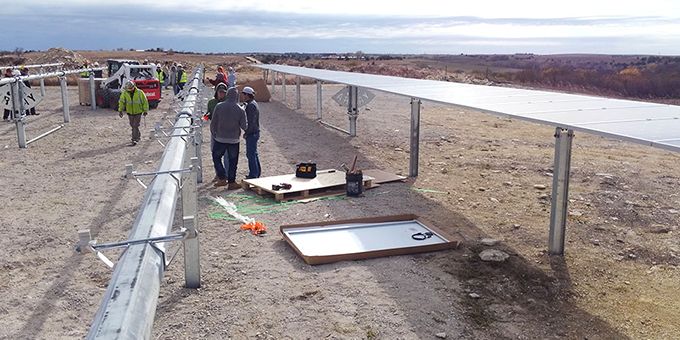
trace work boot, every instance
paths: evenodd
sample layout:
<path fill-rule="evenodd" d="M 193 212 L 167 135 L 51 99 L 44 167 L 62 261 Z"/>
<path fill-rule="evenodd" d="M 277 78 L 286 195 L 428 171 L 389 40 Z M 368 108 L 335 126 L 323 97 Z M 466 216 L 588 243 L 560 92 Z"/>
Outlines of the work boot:
<path fill-rule="evenodd" d="M 130 147 L 135 146 L 137 145 L 137 141 L 131 141 L 129 145 L 127 146 L 132 146 Z"/>
<path fill-rule="evenodd" d="M 226 180 L 224 179 L 219 179 L 214 183 L 214 187 L 218 187 L 227 186 L 228 184 Z"/>
<path fill-rule="evenodd" d="M 240 187 L 242 186 L 237 183 L 233 182 L 229 182 L 228 185 L 227 189 L 230 190 L 236 190 L 242 188 Z"/>

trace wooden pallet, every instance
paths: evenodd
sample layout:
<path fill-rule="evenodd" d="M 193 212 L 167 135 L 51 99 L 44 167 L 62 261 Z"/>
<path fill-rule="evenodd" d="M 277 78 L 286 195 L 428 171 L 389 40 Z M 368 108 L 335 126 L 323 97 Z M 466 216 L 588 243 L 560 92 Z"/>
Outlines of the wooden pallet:
<path fill-rule="evenodd" d="M 254 179 L 245 179 L 240 183 L 244 189 L 251 190 L 262 196 L 272 197 L 277 201 L 283 201 L 327 195 L 345 192 L 346 188 L 345 172 L 334 170 L 322 170 L 317 172 L 317 177 L 312 179 L 298 178 L 293 174 L 265 177 Z M 373 178 L 369 176 L 363 175 L 364 189 L 372 188 L 373 183 Z M 285 183 L 291 184 L 291 189 L 273 190 L 271 185 Z"/>

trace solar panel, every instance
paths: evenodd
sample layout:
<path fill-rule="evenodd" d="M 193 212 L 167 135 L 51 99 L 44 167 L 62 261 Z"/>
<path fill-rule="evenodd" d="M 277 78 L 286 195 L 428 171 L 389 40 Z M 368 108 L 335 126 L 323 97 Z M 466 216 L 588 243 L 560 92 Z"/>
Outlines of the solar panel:
<path fill-rule="evenodd" d="M 307 68 L 282 65 L 264 64 L 257 67 L 283 73 L 297 75 L 324 81 L 349 85 L 410 97 L 479 110 L 498 115 L 507 116 L 528 121 L 622 139 L 675 151 L 680 151 L 680 106 L 555 92 L 469 84 L 407 78 Z"/>

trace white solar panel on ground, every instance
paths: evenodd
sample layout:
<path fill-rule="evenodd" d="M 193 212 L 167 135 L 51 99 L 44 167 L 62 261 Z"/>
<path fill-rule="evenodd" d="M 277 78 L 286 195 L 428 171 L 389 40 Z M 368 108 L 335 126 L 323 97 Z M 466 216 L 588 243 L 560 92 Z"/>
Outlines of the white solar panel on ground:
<path fill-rule="evenodd" d="M 676 151 L 680 151 L 680 106 L 582 95 L 543 91 L 457 83 L 325 70 L 281 65 L 266 64 L 256 66 L 264 69 L 337 83 L 370 89 L 447 104 L 455 105 L 563 128 L 584 131 Z"/>

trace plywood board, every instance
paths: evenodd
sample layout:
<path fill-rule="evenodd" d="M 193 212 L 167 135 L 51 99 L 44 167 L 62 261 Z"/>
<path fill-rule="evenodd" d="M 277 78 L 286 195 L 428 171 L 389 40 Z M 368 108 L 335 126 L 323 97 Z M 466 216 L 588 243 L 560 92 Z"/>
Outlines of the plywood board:
<path fill-rule="evenodd" d="M 403 181 L 408 177 L 398 175 L 385 171 L 377 169 L 362 170 L 363 174 L 374 178 L 373 183 L 383 183 L 399 181 Z"/>
<path fill-rule="evenodd" d="M 296 198 L 306 198 L 318 194 L 327 194 L 336 191 L 344 191 L 346 182 L 345 176 L 345 172 L 332 169 L 317 171 L 317 175 L 314 179 L 299 178 L 292 174 L 265 177 L 254 179 L 245 179 L 242 183 L 245 189 L 249 189 L 254 191 L 261 195 L 268 194 L 273 195 L 277 201 Z M 271 185 L 277 185 L 283 183 L 291 184 L 291 189 L 285 189 L 273 190 Z M 373 178 L 369 176 L 363 175 L 364 187 L 371 187 Z"/>
<path fill-rule="evenodd" d="M 335 262 L 345 260 L 351 260 L 425 252 L 454 248 L 458 246 L 460 242 L 421 220 L 415 215 L 397 215 L 392 216 L 312 223 L 281 226 L 280 230 L 284 238 L 295 251 L 309 264 L 319 264 Z M 430 232 L 432 236 L 419 241 L 412 236 L 421 236 Z"/>

